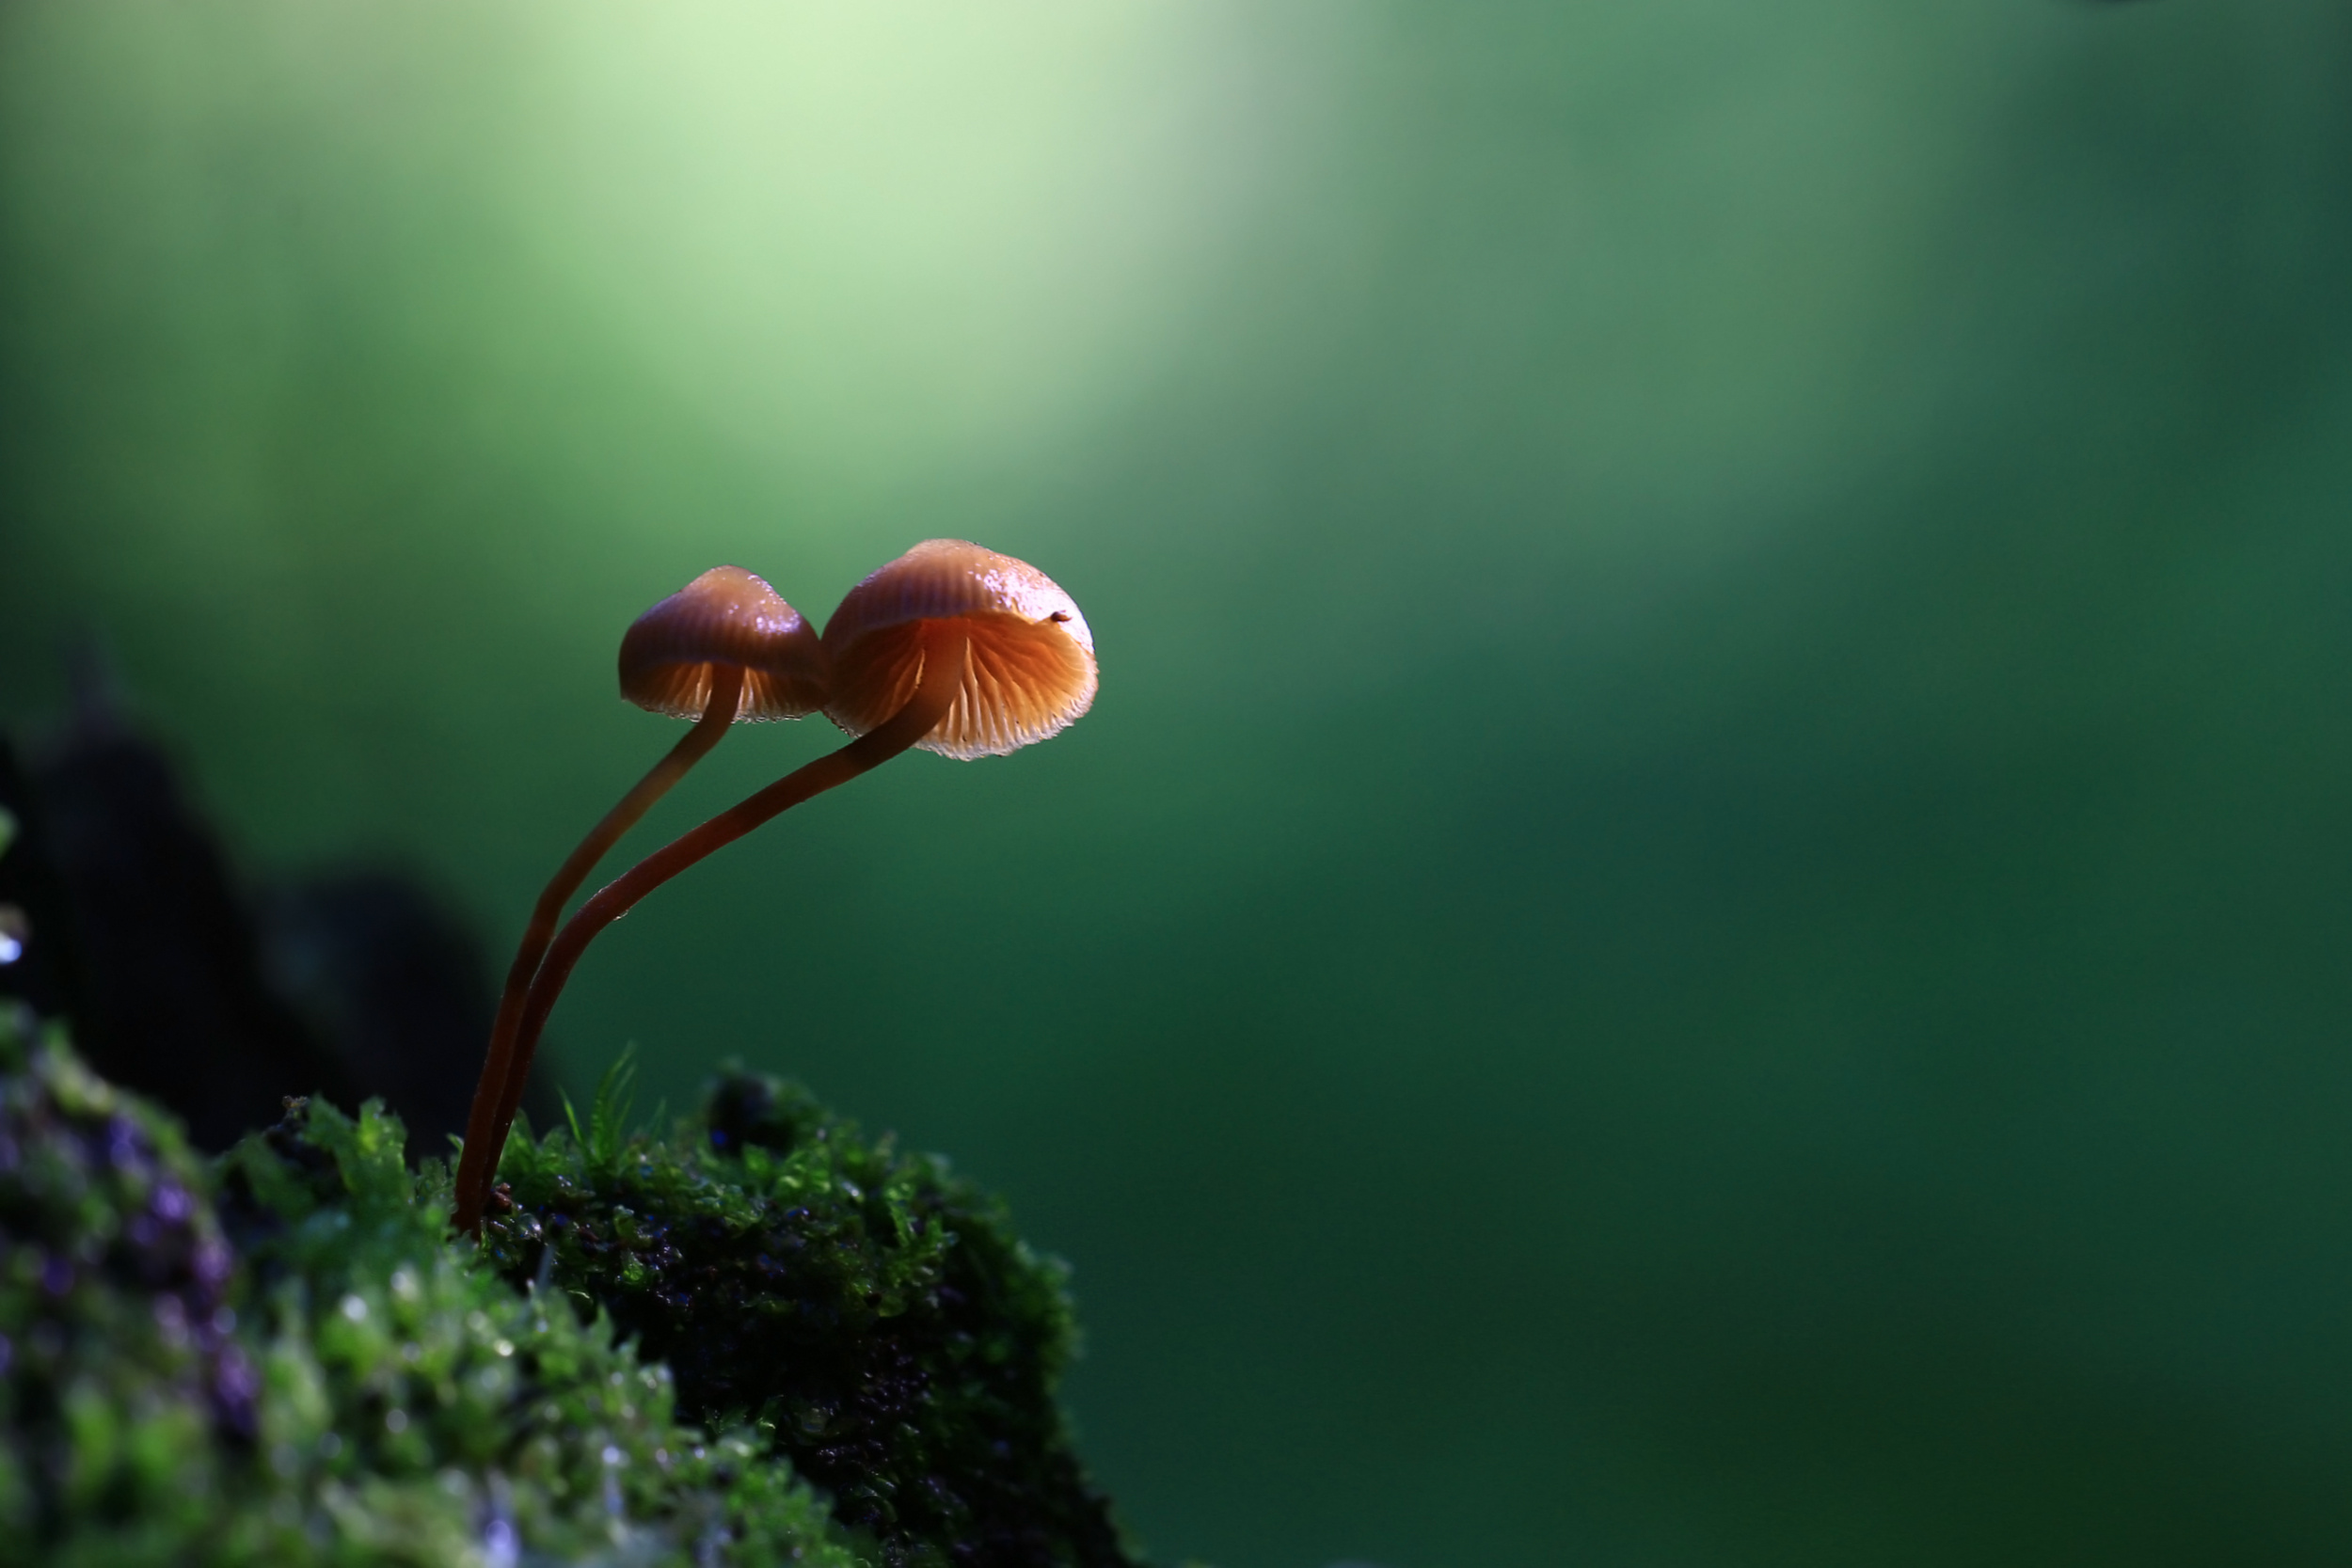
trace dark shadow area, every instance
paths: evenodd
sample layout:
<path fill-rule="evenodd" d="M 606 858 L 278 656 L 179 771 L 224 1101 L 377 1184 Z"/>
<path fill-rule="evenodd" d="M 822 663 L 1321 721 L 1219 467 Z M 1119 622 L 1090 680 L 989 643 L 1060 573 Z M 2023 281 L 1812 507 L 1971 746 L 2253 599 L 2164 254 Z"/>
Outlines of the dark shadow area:
<path fill-rule="evenodd" d="M 0 994 L 25 1001 L 42 1015 L 68 1019 L 87 1058 L 101 1074 L 159 1101 L 183 1120 L 198 1146 L 215 1152 L 278 1118 L 287 1097 L 317 1096 L 347 1107 L 378 1097 L 409 1126 L 411 1152 L 439 1152 L 462 1128 L 495 1005 L 481 949 L 457 918 L 416 879 L 390 869 L 338 869 L 249 889 L 239 879 L 219 836 L 189 797 L 166 749 L 130 721 L 98 662 L 85 658 L 77 670 L 71 716 L 52 737 L 21 750 L 0 734 L 0 807 L 15 824 L 12 840 L 0 848 L 0 925 L 7 932 Z M 526 1103 L 534 1120 L 545 1126 L 559 1103 L 543 1058 Z"/>

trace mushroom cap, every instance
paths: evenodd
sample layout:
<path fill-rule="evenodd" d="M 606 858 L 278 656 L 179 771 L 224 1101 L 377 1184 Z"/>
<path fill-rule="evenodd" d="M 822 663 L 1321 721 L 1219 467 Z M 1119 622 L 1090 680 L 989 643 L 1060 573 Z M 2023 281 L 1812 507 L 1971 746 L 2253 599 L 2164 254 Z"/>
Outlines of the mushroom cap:
<path fill-rule="evenodd" d="M 710 695 L 713 669 L 726 664 L 742 668 L 744 678 L 735 718 L 739 721 L 796 719 L 824 707 L 830 692 L 828 663 L 818 633 L 759 576 L 732 565 L 712 568 L 647 610 L 625 633 L 618 657 L 619 685 L 624 698 L 651 711 L 688 720 L 701 718 Z"/>
<path fill-rule="evenodd" d="M 925 636 L 945 632 L 967 637 L 971 653 L 960 691 L 941 722 L 917 746 L 960 760 L 1004 754 L 1058 733 L 1089 710 L 1099 677 L 1090 629 L 1072 598 L 1036 567 L 965 541 L 940 538 L 918 545 L 851 589 L 827 624 L 823 639 L 835 676 L 827 716 L 854 736 L 886 722 L 913 695 L 921 673 Z"/>

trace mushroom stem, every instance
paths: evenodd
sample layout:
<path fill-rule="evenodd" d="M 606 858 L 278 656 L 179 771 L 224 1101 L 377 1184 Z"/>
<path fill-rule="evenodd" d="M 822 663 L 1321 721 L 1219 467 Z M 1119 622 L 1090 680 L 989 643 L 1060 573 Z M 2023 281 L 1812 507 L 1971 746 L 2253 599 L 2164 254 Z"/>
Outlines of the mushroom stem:
<path fill-rule="evenodd" d="M 475 1193 L 460 1187 L 460 1229 L 475 1228 L 495 1178 L 497 1160 L 511 1128 L 539 1037 L 576 964 L 596 937 L 655 889 L 730 842 L 742 837 L 791 807 L 847 782 L 914 746 L 939 725 L 961 692 L 969 657 L 969 642 L 959 637 L 948 649 L 926 643 L 924 667 L 911 699 L 889 721 L 852 742 L 795 770 L 653 852 L 588 899 L 557 934 L 530 987 L 497 1115 L 482 1145 L 485 1152 Z"/>
<path fill-rule="evenodd" d="M 483 1069 L 469 1113 L 467 1135 L 454 1187 L 459 1201 L 455 1223 L 461 1231 L 471 1231 L 479 1225 L 480 1205 L 469 1199 L 478 1192 L 486 1200 L 492 1172 L 486 1170 L 491 1131 L 513 1083 L 512 1101 L 518 1106 L 529 1058 L 518 1070 L 514 1066 L 514 1051 L 531 985 L 554 937 L 565 904 L 603 857 L 671 787 L 716 746 L 737 717 L 745 673 L 739 666 L 714 663 L 710 674 L 711 690 L 703 713 L 685 736 L 622 798 L 579 844 L 549 880 L 538 897 L 507 974 Z"/>

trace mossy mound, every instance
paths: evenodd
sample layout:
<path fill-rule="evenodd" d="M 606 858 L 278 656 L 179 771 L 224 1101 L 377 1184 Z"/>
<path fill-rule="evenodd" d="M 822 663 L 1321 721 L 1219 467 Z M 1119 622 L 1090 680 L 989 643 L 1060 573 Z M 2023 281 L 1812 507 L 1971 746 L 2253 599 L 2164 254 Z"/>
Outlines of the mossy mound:
<path fill-rule="evenodd" d="M 88 1073 L 58 1037 L 0 1008 L 0 1564 L 426 1564 L 432 1565 L 801 1563 L 849 1568 L 866 1560 L 755 1433 L 710 1438 L 675 1421 L 667 1370 L 640 1360 L 602 1316 L 583 1321 L 564 1301 L 516 1292 L 466 1246 L 447 1243 L 443 1167 L 405 1168 L 400 1124 L 370 1106 L 356 1123 L 324 1105 L 294 1104 L 282 1126 L 242 1145 L 227 1164 L 226 1216 L 214 1204 L 214 1170 L 195 1159 L 168 1117 Z"/>
<path fill-rule="evenodd" d="M 449 1242 L 446 1164 L 404 1165 L 401 1124 L 371 1104 L 355 1120 L 322 1103 L 290 1102 L 287 1119 L 208 1167 L 165 1117 L 88 1073 L 61 1039 L 0 1008 L 0 1564 L 400 1564 L 527 1568 L 554 1564 L 1123 1565 L 1131 1561 L 1073 1458 L 1051 1392 L 1073 1336 L 1057 1273 L 1019 1245 L 995 1205 L 930 1160 L 902 1157 L 768 1080 L 730 1077 L 705 1119 L 660 1138 L 620 1136 L 608 1095 L 585 1135 L 516 1141 L 507 1159 L 511 1191 L 483 1247 Z"/>
<path fill-rule="evenodd" d="M 902 1154 L 777 1081 L 732 1071 L 720 1081 L 698 1121 L 682 1123 L 666 1137 L 622 1137 L 610 1084 L 584 1129 L 511 1141 L 501 1170 L 505 1195 L 485 1224 L 484 1248 L 516 1282 L 542 1277 L 593 1304 L 674 1370 L 681 1410 L 697 1421 L 752 1420 L 795 1470 L 832 1495 L 835 1519 L 872 1540 L 889 1568 L 1125 1568 L 1135 1560 L 1076 1464 L 1053 1391 L 1075 1338 L 1061 1270 L 1019 1242 L 999 1204 L 930 1157 Z"/>

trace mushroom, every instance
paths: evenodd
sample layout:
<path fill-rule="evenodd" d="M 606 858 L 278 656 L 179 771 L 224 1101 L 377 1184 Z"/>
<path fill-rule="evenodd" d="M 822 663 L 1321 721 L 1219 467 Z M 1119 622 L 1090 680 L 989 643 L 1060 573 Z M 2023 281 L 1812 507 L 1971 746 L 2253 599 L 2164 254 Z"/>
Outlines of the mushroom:
<path fill-rule="evenodd" d="M 624 634 L 617 662 L 622 697 L 650 711 L 694 721 L 693 726 L 585 836 L 543 889 L 510 967 L 472 1107 L 456 1184 L 459 1227 L 469 1229 L 479 1221 L 479 1206 L 469 1206 L 469 1195 L 488 1196 L 490 1129 L 511 1084 L 517 1103 L 530 1055 L 516 1066 L 514 1049 L 528 993 L 566 903 L 606 852 L 720 740 L 731 722 L 798 719 L 822 707 L 830 695 L 825 652 L 816 630 L 761 578 L 739 566 L 720 566 L 706 572 L 639 617 Z"/>
<path fill-rule="evenodd" d="M 655 851 L 587 900 L 557 934 L 531 983 L 496 1118 L 482 1146 L 488 1152 L 502 1149 L 539 1036 L 575 965 L 596 935 L 665 880 L 788 809 L 917 746 L 960 760 L 1003 754 L 1057 734 L 1088 711 L 1098 685 L 1091 632 L 1074 602 L 1045 575 L 1025 562 L 960 540 L 933 540 L 916 546 L 853 587 L 827 626 L 822 641 L 835 678 L 826 714 L 856 739 L 804 766 Z M 495 1175 L 495 1155 L 485 1152 L 475 1193 L 459 1186 L 461 1228 L 476 1223 Z"/>
<path fill-rule="evenodd" d="M 959 760 L 1005 754 L 1057 734 L 1089 710 L 1098 686 L 1091 633 L 1073 600 L 1045 575 L 1026 563 L 964 541 L 942 539 L 921 543 L 851 589 L 828 622 L 823 640 L 836 675 L 826 715 L 852 736 L 872 732 L 906 704 L 923 668 L 921 641 L 959 626 L 971 636 L 971 666 L 945 720 L 915 745 Z"/>

